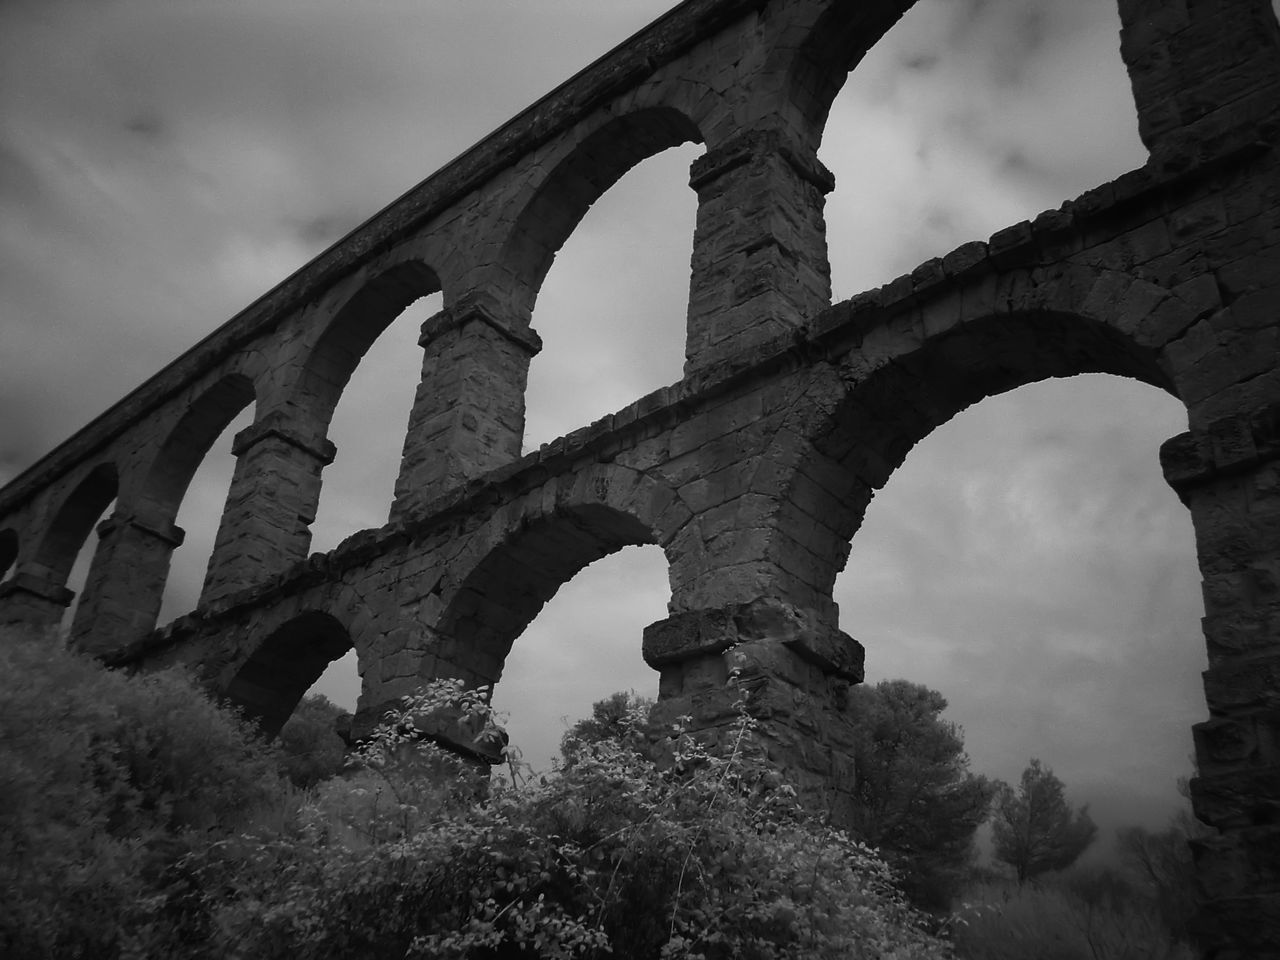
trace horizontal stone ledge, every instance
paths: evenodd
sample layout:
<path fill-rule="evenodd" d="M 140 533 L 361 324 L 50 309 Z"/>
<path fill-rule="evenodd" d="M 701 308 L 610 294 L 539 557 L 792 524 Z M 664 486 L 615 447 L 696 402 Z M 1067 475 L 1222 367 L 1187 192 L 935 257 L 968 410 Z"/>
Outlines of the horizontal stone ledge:
<path fill-rule="evenodd" d="M 452 706 L 440 709 L 429 715 L 413 717 L 414 731 L 401 730 L 406 736 L 404 760 L 411 760 L 415 740 L 427 741 L 454 755 L 493 766 L 505 763 L 506 759 L 502 751 L 509 739 L 506 733 L 499 728 L 491 728 L 495 737 L 486 737 L 482 724 L 477 718 L 464 717 L 459 707 Z M 394 699 L 384 701 L 375 707 L 360 711 L 353 717 L 349 727 L 349 736 L 356 742 L 368 739 L 373 733 L 376 726 L 387 721 L 387 714 L 400 715 L 404 709 L 402 702 Z"/>
<path fill-rule="evenodd" d="M 1280 459 L 1280 404 L 1271 404 L 1248 414 L 1221 418 L 1210 423 L 1205 427 L 1180 434 L 1167 440 L 1160 448 L 1160 461 L 1167 483 L 1181 495 L 1192 488 L 1218 479 L 1238 475 L 1260 465 Z"/>
<path fill-rule="evenodd" d="M 645 627 L 642 646 L 645 662 L 655 669 L 722 653 L 741 643 L 774 640 L 791 649 L 797 656 L 828 674 L 852 682 L 862 682 L 864 651 L 861 645 L 847 634 L 823 622 L 815 612 L 795 607 L 773 598 L 761 599 L 719 608 L 679 613 Z"/>
<path fill-rule="evenodd" d="M 18 572 L 7 581 L 0 583 L 0 598 L 23 593 L 34 596 L 60 606 L 69 606 L 75 597 L 75 592 L 65 586 L 53 583 L 45 578 L 25 572 Z"/>
<path fill-rule="evenodd" d="M 472 296 L 445 308 L 426 320 L 420 328 L 419 345 L 426 349 L 437 339 L 454 330 L 462 330 L 474 323 L 483 324 L 523 351 L 530 357 L 536 356 L 542 349 L 543 343 L 539 335 L 526 324 L 505 315 L 496 302 L 486 297 Z"/>

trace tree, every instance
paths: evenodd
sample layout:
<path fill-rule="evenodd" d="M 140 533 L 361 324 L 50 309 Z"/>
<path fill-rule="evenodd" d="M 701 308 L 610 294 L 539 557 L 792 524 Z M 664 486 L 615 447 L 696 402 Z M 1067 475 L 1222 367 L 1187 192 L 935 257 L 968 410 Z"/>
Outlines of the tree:
<path fill-rule="evenodd" d="M 947 909 L 973 857 L 973 835 L 986 818 L 995 787 L 987 778 L 969 772 L 961 728 L 940 718 L 948 703 L 939 692 L 905 680 L 891 680 L 853 690 L 853 704 L 857 726 L 855 761 L 857 779 L 853 832 L 868 844 L 878 847 L 899 873 L 905 892 L 921 907 Z"/>
<path fill-rule="evenodd" d="M 350 714 L 331 702 L 323 694 L 308 695 L 301 701 L 281 730 L 277 742 L 283 756 L 283 772 L 295 786 L 307 788 L 342 771 L 345 764 L 347 748 L 337 731 L 339 719 L 347 718 L 349 726 Z"/>
<path fill-rule="evenodd" d="M 1154 898 L 1163 921 L 1173 935 L 1182 939 L 1189 939 L 1189 922 L 1196 906 L 1195 873 L 1190 841 L 1212 835 L 1213 830 L 1196 820 L 1189 810 L 1183 808 L 1173 815 L 1164 830 L 1158 832 L 1135 826 L 1117 830 L 1117 848 L 1123 861 L 1138 881 Z M 1188 778 L 1179 778 L 1178 791 L 1185 797 L 1189 797 Z"/>
<path fill-rule="evenodd" d="M 279 757 L 247 723 L 210 701 L 186 674 L 174 669 L 132 677 L 64 649 L 54 637 L 30 637 L 0 629 L 0 887 L 0 956 L 29 958 L 186 956 L 184 928 L 199 921 L 191 905 L 202 893 L 185 873 L 184 856 L 245 828 L 255 812 L 280 801 Z"/>
<path fill-rule="evenodd" d="M 1063 869 L 1073 863 L 1094 840 L 1098 830 L 1088 814 L 1086 805 L 1073 812 L 1065 799 L 1064 784 L 1034 757 L 1022 774 L 1019 789 L 1015 792 L 1008 784 L 1000 784 L 996 799 L 993 826 L 994 853 L 997 859 L 1014 867 L 1019 885 L 1048 871 Z"/>
<path fill-rule="evenodd" d="M 298 814 L 299 824 L 212 847 L 196 867 L 214 915 L 199 959 L 228 956 L 265 960 L 373 960 L 386 957 L 487 958 L 573 957 L 582 960 L 811 960 L 879 956 L 911 960 L 944 960 L 952 951 L 928 929 L 928 919 L 903 901 L 885 864 L 862 844 L 805 813 L 779 773 L 753 751 L 714 752 L 687 733 L 671 737 L 673 763 L 660 766 L 647 757 L 646 717 L 598 726 L 594 711 L 586 728 L 609 735 L 579 742 L 570 762 L 534 782 L 514 785 L 498 779 L 483 804 L 471 799 L 471 765 L 415 734 L 418 722 L 458 714 L 459 698 L 471 696 L 472 714 L 491 722 L 487 702 L 449 681 L 437 681 L 404 700 L 404 709 L 379 726 L 357 754 L 369 779 L 334 778 Z M 733 742 L 749 741 L 755 720 L 740 715 Z M 420 755 L 420 763 L 398 762 L 406 750 Z M 452 765 L 454 780 L 439 778 Z"/>
<path fill-rule="evenodd" d="M 572 762 L 581 744 L 612 742 L 623 746 L 634 741 L 637 745 L 644 740 L 644 727 L 655 701 L 651 698 L 642 696 L 633 690 L 616 692 L 607 697 L 593 703 L 591 716 L 578 720 L 562 737 L 560 750 L 566 762 Z"/>

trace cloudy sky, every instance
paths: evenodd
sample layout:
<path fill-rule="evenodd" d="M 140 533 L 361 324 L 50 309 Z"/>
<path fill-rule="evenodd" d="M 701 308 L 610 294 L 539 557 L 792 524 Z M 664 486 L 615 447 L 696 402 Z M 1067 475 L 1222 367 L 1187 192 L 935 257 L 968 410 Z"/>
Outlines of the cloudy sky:
<path fill-rule="evenodd" d="M 668 0 L 8 0 L 0 5 L 0 482 L 9 479 L 309 258 L 535 99 L 667 9 Z M 1132 819 L 1158 824 L 1176 804 L 1174 778 L 1189 771 L 1190 725 L 1203 717 L 1201 607 L 1190 519 L 1159 476 L 1157 445 L 1186 427 L 1180 404 L 1151 387 L 1093 375 L 1027 387 L 973 407 L 920 444 L 871 506 L 837 590 L 843 628 L 866 644 L 869 681 L 903 675 L 944 692 L 978 771 L 1013 780 L 1032 755 L 1051 765 L 1106 829 Z M 836 297 L 845 298 L 1139 165 L 1144 159 L 1118 47 L 1114 0 L 922 0 L 853 74 L 835 106 L 821 155 L 838 180 L 827 210 Z M 547 347 L 532 365 L 527 446 L 543 443 L 680 376 L 694 198 L 686 174 L 701 148 L 690 145 L 645 161 L 594 206 L 553 265 L 533 319 Z M 656 677 L 639 658 L 642 626 L 665 616 L 669 591 L 660 550 L 634 547 L 592 566 L 562 590 L 517 643 L 496 697 L 529 759 L 545 764 L 567 722 L 616 688 L 655 693 Z M 418 366 L 417 325 L 437 304 L 420 301 L 387 330 L 357 372 L 334 420 L 338 459 L 329 470 L 314 542 L 319 550 L 385 518 Z M 179 518 L 189 540 L 176 554 L 165 619 L 192 607 L 231 470 L 230 447 L 231 426 L 196 477 Z M 319 685 L 347 705 L 355 699 L 354 665 L 341 662 Z"/>

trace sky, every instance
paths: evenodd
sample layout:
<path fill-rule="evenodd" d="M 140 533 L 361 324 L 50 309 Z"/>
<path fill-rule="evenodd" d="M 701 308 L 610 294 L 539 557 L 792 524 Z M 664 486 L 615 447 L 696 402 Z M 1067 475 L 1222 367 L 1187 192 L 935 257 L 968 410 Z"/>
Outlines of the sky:
<path fill-rule="evenodd" d="M 0 5 L 0 483 L 8 480 L 321 250 L 560 82 L 665 11 L 666 0 L 115 0 L 8 0 Z M 923 440 L 873 501 L 836 588 L 842 627 L 866 646 L 868 682 L 902 676 L 943 692 L 976 771 L 1013 782 L 1033 755 L 1052 768 L 1107 832 L 1130 821 L 1157 827 L 1179 804 L 1174 781 L 1191 770 L 1190 725 L 1205 718 L 1199 584 L 1190 519 L 1159 473 L 1158 444 L 1187 426 L 1180 403 L 1150 386 L 1094 375 L 1033 385 L 977 404 Z M 1111 0 L 922 0 L 853 73 L 833 108 L 820 156 L 837 178 L 826 212 L 836 299 L 888 282 L 924 260 L 1042 211 L 1144 162 Z M 680 378 L 694 203 L 687 170 L 702 148 L 688 144 L 643 162 L 594 205 L 552 265 L 533 317 L 546 346 L 531 366 L 526 447 L 533 448 Z M 528 760 L 545 767 L 566 725 L 618 688 L 655 695 L 657 677 L 639 657 L 642 627 L 664 617 L 670 593 L 660 549 L 631 547 L 590 567 L 563 588 L 516 643 L 494 698 Z M 384 523 L 420 358 L 416 331 L 439 297 L 413 304 L 380 338 L 355 374 L 332 424 L 339 457 L 328 470 L 312 548 L 330 549 L 355 530 Z M 230 439 L 251 411 L 224 433 L 197 474 L 178 518 L 188 540 L 176 553 L 162 621 L 193 607 L 231 471 Z M 351 707 L 358 686 L 353 662 L 342 660 L 315 687 Z"/>

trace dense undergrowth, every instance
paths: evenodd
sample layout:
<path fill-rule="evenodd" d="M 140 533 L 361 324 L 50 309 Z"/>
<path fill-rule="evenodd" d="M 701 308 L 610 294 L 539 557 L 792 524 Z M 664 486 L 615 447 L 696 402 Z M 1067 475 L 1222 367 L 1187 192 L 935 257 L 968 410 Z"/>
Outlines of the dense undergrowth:
<path fill-rule="evenodd" d="M 557 773 L 517 785 L 479 783 L 475 769 L 414 736 L 414 719 L 446 707 L 493 726 L 480 694 L 439 682 L 406 703 L 359 752 L 353 771 L 301 791 L 282 774 L 284 760 L 235 717 L 211 704 L 178 671 L 131 678 L 71 655 L 50 642 L 5 637 L 0 652 L 0 799 L 0 955 L 27 958 L 307 958 L 468 957 L 765 958 L 836 957 L 929 958 L 950 956 L 950 948 L 896 889 L 886 865 L 872 850 L 802 813 L 785 781 L 753 754 L 752 720 L 743 712 L 731 756 L 713 756 L 683 730 L 673 730 L 661 766 L 650 761 L 636 715 L 621 738 L 580 745 Z"/>

